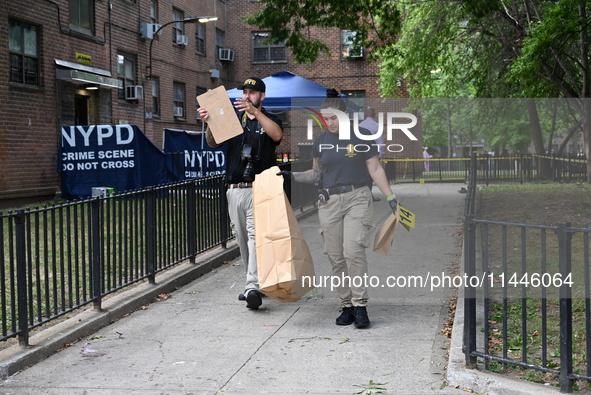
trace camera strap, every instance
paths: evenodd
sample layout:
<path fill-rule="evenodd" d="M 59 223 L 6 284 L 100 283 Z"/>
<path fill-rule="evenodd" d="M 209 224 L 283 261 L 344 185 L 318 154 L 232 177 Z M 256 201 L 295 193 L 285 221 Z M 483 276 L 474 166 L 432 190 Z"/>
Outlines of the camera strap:
<path fill-rule="evenodd" d="M 248 122 L 254 121 L 250 119 L 245 111 L 244 111 L 241 118 L 241 125 L 244 130 L 248 131 L 248 134 L 252 134 L 252 138 L 255 140 L 250 144 L 254 147 L 256 143 L 257 151 L 253 154 L 259 155 L 260 150 L 261 146 L 261 137 L 258 131 L 262 128 L 258 120 L 254 119 L 256 122 L 256 126 L 254 131 L 251 131 L 249 127 L 247 127 Z M 243 137 L 242 141 L 243 145 L 246 143 L 246 133 L 243 133 Z M 250 141 L 250 135 L 248 139 Z"/>

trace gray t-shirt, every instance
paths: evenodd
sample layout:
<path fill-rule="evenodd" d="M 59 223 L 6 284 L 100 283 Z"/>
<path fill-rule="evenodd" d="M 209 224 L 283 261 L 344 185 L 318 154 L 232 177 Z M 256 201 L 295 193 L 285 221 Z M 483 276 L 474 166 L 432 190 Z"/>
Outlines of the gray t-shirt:
<path fill-rule="evenodd" d="M 367 185 L 372 180 L 367 169 L 366 161 L 372 157 L 378 155 L 378 150 L 374 140 L 365 141 L 360 139 L 352 132 L 350 140 L 339 140 L 339 135 L 326 130 L 325 132 L 316 137 L 313 144 L 313 157 L 319 157 L 322 173 L 322 187 L 328 188 L 345 185 L 353 185 L 357 187 Z M 359 127 L 360 132 L 365 135 L 372 135 L 369 131 Z"/>

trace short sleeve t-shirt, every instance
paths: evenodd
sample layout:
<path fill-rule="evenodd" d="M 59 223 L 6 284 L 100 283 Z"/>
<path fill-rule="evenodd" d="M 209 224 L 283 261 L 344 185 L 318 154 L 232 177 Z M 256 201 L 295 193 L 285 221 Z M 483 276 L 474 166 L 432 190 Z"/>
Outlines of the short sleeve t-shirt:
<path fill-rule="evenodd" d="M 279 142 L 276 142 L 267 135 L 256 119 L 251 120 L 242 111 L 238 116 L 243 128 L 243 134 L 234 137 L 228 141 L 226 176 L 228 183 L 237 183 L 244 182 L 243 177 L 246 163 L 242 158 L 243 147 L 248 144 L 251 148 L 251 155 L 254 160 L 252 165 L 256 175 L 267 169 L 277 164 L 275 150 Z M 282 128 L 282 123 L 280 119 L 269 113 L 263 107 L 262 112 L 268 117 Z"/>
<path fill-rule="evenodd" d="M 371 179 L 367 169 L 366 161 L 372 157 L 378 155 L 378 147 L 373 140 L 368 141 L 359 139 L 353 132 L 349 140 L 340 140 L 338 134 L 326 131 L 315 138 L 313 145 L 313 156 L 319 158 L 322 171 L 322 187 L 327 188 L 338 186 L 350 185 L 359 186 L 368 185 Z M 365 129 L 359 128 L 360 132 L 367 135 L 371 135 L 371 133 Z"/>

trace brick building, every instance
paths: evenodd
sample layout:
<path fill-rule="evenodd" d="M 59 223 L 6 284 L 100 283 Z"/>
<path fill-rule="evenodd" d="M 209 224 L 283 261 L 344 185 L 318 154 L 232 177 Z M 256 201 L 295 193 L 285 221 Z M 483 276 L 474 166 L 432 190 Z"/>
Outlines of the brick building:
<path fill-rule="evenodd" d="M 314 33 L 330 46 L 332 56 L 321 58 L 313 64 L 296 65 L 286 47 L 265 45 L 266 32 L 244 24 L 240 18 L 254 12 L 258 4 L 249 0 L 53 0 L 22 0 L 18 2 L 0 2 L 0 14 L 6 16 L 0 27 L 0 64 L 4 64 L 0 79 L 0 200 L 44 197 L 59 194 L 60 185 L 57 158 L 61 126 L 101 124 L 136 124 L 157 146 L 162 147 L 162 129 L 167 128 L 194 131 L 202 130 L 202 125 L 196 118 L 196 95 L 221 85 L 231 89 L 250 75 L 265 77 L 279 71 L 286 70 L 347 94 L 363 105 L 365 98 L 377 98 L 377 65 L 368 63 L 360 52 L 351 51 L 346 44 L 348 32 L 335 29 L 313 29 Z M 195 17 L 216 16 L 218 20 L 200 24 Z M 279 149 L 284 153 L 290 150 L 289 136 Z"/>

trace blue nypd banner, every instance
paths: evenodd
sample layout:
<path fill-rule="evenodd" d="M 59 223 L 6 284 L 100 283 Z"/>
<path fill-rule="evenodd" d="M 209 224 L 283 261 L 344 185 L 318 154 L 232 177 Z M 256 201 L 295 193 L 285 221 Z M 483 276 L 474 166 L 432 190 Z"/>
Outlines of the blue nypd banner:
<path fill-rule="evenodd" d="M 193 178 L 199 178 L 223 174 L 225 174 L 226 162 L 226 143 L 217 148 L 210 148 L 207 143 L 205 137 L 205 133 L 200 133 L 181 131 L 168 129 L 164 129 L 164 150 L 167 155 L 167 166 L 169 179 L 181 180 Z"/>
<path fill-rule="evenodd" d="M 166 154 L 151 142 L 136 125 L 91 125 L 89 126 L 64 126 L 61 130 L 61 142 L 59 150 L 58 169 L 61 173 L 62 187 L 62 197 L 66 198 L 87 197 L 91 195 L 93 187 L 110 187 L 118 191 L 132 190 L 154 185 L 162 184 L 167 182 L 166 164 Z"/>

